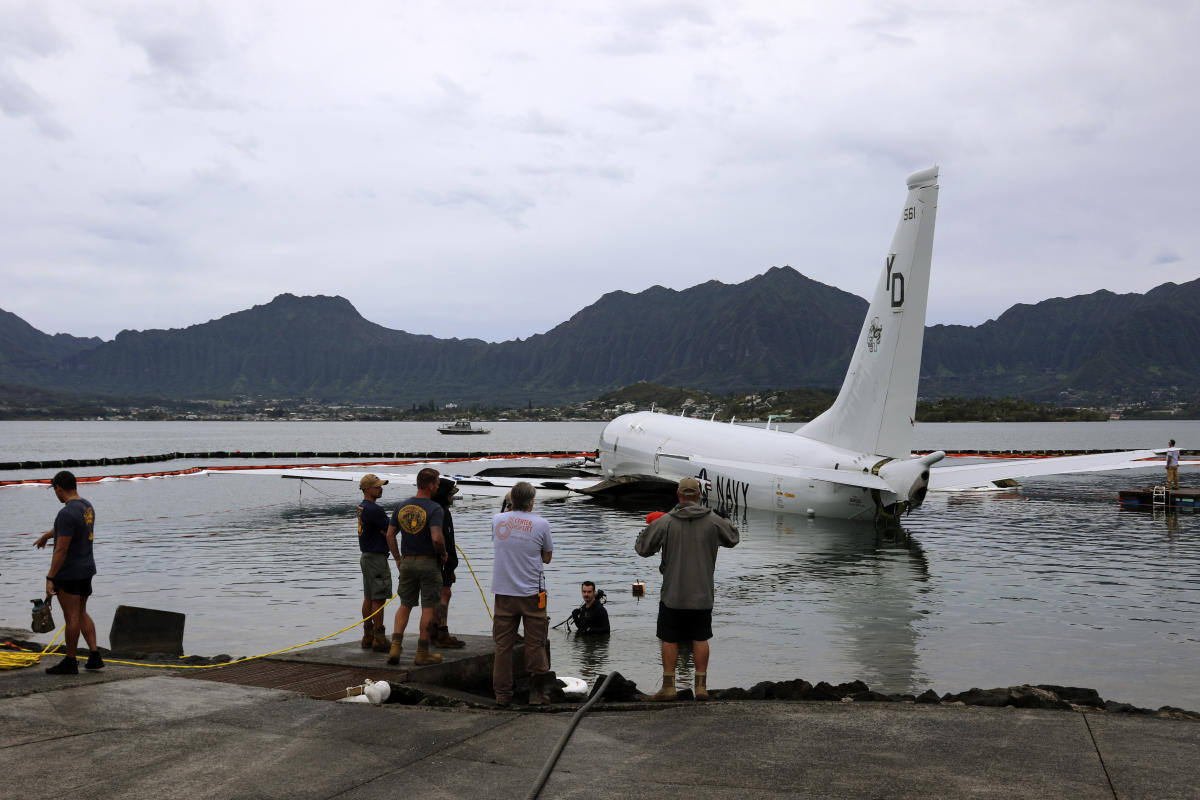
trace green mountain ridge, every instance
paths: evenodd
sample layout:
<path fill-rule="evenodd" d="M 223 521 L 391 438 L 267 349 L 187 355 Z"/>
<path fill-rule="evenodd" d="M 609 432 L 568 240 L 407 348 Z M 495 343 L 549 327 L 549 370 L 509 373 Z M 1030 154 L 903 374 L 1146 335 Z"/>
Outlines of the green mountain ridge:
<path fill-rule="evenodd" d="M 680 291 L 657 286 L 638 293 L 610 292 L 546 333 L 494 344 L 477 339 L 444 339 L 387 328 L 367 320 L 344 297 L 279 295 L 269 302 L 186 329 L 123 331 L 111 341 L 45 335 L 7 311 L 0 314 L 0 382 L 83 394 L 218 399 L 247 395 L 397 406 L 452 402 L 493 406 L 558 403 L 590 398 L 641 381 L 725 393 L 775 387 L 840 386 L 866 310 L 866 300 L 810 279 L 790 267 L 776 267 L 735 286 L 712 280 Z M 1200 281 L 1163 285 L 1141 295 L 1106 291 L 1015 306 L 979 327 L 936 325 L 926 329 L 921 385 L 922 398 L 991 395 L 1059 402 L 1069 398 L 1092 402 L 1200 395 L 1200 359 L 1187 344 L 1200 329 Z"/>

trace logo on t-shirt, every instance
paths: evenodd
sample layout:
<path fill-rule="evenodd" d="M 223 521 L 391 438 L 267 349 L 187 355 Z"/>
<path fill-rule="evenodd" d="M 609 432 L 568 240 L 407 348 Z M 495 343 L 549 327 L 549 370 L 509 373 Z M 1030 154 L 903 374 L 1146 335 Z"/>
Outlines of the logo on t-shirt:
<path fill-rule="evenodd" d="M 533 524 L 532 520 L 516 517 L 508 517 L 497 522 L 495 528 L 495 536 L 500 540 L 506 539 L 510 536 L 514 529 L 518 531 L 527 533 L 532 531 Z"/>
<path fill-rule="evenodd" d="M 427 513 L 425 509 L 418 505 L 413 504 L 402 507 L 397 513 L 397 519 L 401 530 L 410 534 L 417 534 L 426 526 L 427 518 Z"/>
<path fill-rule="evenodd" d="M 83 520 L 87 529 L 89 542 L 94 539 L 94 509 L 90 507 L 85 507 L 83 515 Z"/>

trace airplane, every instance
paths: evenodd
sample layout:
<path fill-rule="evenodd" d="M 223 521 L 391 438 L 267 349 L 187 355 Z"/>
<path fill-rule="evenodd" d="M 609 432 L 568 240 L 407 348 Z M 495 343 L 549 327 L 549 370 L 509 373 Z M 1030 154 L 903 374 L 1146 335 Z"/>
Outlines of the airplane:
<path fill-rule="evenodd" d="M 704 503 L 732 513 L 753 508 L 818 517 L 861 519 L 892 525 L 899 515 L 921 506 L 929 490 L 973 489 L 1016 477 L 1155 466 L 1141 461 L 1163 451 L 1146 450 L 935 468 L 945 452 L 911 453 L 939 186 L 937 166 L 911 173 L 897 227 L 839 394 L 830 408 L 792 433 L 652 412 L 640 412 L 618 416 L 603 430 L 597 450 L 603 476 L 615 482 L 676 482 L 685 476 L 700 479 Z"/>
<path fill-rule="evenodd" d="M 755 508 L 814 517 L 866 520 L 885 526 L 897 525 L 899 516 L 921 506 L 929 491 L 995 487 L 1018 477 L 1157 466 L 1145 461 L 1164 450 L 1146 450 L 935 467 L 945 456 L 944 450 L 914 455 L 912 445 L 939 186 L 937 165 L 909 175 L 900 217 L 839 394 L 831 407 L 792 433 L 652 412 L 619 415 L 602 430 L 597 450 L 601 479 L 566 472 L 561 476 L 532 475 L 529 479 L 547 500 L 580 493 L 599 498 L 650 493 L 672 498 L 675 484 L 686 476 L 701 481 L 703 503 L 729 514 Z M 453 475 L 463 493 L 500 497 L 521 478 L 512 470 L 485 470 L 475 475 Z M 255 471 L 303 479 L 358 480 L 365 471 L 286 469 Z M 381 478 L 411 482 L 412 475 L 378 473 Z"/>

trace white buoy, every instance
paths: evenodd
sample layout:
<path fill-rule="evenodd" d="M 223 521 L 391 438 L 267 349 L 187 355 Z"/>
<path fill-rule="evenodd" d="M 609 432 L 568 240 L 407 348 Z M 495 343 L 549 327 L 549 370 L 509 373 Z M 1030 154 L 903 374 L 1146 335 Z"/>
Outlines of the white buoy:
<path fill-rule="evenodd" d="M 815 509 L 811 508 L 808 508 L 806 512 L 808 517 L 811 518 L 815 517 Z"/>
<path fill-rule="evenodd" d="M 364 693 L 370 702 L 375 705 L 379 705 L 385 702 L 390 696 L 390 684 L 386 681 L 368 681 Z"/>
<path fill-rule="evenodd" d="M 558 680 L 563 686 L 564 695 L 576 699 L 586 698 L 589 690 L 586 682 L 580 678 L 565 676 L 558 676 Z"/>

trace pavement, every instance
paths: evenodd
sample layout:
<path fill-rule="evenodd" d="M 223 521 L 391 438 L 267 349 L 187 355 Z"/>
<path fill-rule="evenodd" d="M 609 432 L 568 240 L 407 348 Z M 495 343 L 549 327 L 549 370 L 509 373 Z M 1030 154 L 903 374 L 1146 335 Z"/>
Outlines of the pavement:
<path fill-rule="evenodd" d="M 466 703 L 445 707 L 355 704 L 317 700 L 292 691 L 196 680 L 168 671 L 112 665 L 95 674 L 48 676 L 38 667 L 0 672 L 0 769 L 6 798 L 50 798 L 79 793 L 103 798 L 423 798 L 527 798 L 553 748 L 568 729 L 579 704 L 540 709 L 499 710 Z M 1125 714 L 900 703 L 725 701 L 596 705 L 581 720 L 539 796 L 545 798 L 737 798 L 754 797 L 857 798 L 1194 798 L 1200 795 L 1200 722 Z"/>

